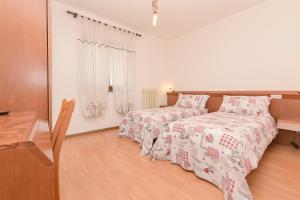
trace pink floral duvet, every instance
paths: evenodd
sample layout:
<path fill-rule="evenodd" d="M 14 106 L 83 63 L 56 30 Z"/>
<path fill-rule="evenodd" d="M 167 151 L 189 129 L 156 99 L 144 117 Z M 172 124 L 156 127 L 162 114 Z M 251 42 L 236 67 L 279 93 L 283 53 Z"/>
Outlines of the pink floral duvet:
<path fill-rule="evenodd" d="M 245 115 L 221 112 L 216 112 L 200 116 L 188 118 L 171 123 L 158 138 L 152 150 L 152 155 L 154 159 L 170 160 L 173 163 L 178 164 L 187 170 L 194 171 L 196 175 L 214 184 L 224 192 L 224 198 L 227 200 L 252 200 L 253 198 L 245 178 L 249 172 L 257 168 L 258 163 L 267 147 L 275 137 L 277 133 L 276 125 L 274 119 L 270 116 L 263 116 Z"/>
<path fill-rule="evenodd" d="M 177 120 L 182 119 L 187 117 L 201 115 L 207 113 L 207 109 L 203 108 L 203 109 L 186 108 L 174 106 L 172 107 L 159 108 L 136 111 L 132 111 L 127 114 L 123 120 L 120 125 L 120 131 L 119 136 L 126 136 L 140 143 L 142 149 L 141 151 L 141 155 L 145 155 L 149 154 L 152 148 L 154 139 L 156 139 L 168 124 Z"/>

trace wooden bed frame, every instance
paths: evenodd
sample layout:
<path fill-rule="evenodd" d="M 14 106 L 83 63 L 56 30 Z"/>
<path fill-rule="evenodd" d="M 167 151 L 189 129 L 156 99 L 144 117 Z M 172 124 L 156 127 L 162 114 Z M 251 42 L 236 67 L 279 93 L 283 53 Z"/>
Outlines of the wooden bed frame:
<path fill-rule="evenodd" d="M 206 106 L 209 112 L 214 112 L 218 111 L 223 99 L 223 95 L 242 96 L 264 96 L 281 95 L 282 99 L 272 99 L 270 104 L 269 111 L 276 121 L 280 118 L 300 118 L 300 93 L 297 91 L 175 91 L 167 93 L 167 106 L 174 106 L 178 98 L 179 94 L 192 94 L 196 95 L 203 94 L 210 95 L 209 99 Z M 275 141 L 280 144 L 289 145 L 294 138 L 296 133 L 289 131 L 281 130 L 277 137 Z M 296 143 L 300 144 L 300 137 L 298 134 L 296 137 Z"/>

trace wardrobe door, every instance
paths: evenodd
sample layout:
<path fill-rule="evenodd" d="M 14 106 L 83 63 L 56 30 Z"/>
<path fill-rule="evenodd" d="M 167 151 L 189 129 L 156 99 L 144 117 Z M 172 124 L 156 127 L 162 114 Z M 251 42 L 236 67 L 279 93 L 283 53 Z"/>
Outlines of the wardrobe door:
<path fill-rule="evenodd" d="M 48 100 L 47 67 L 47 0 L 0 0 L 0 36 L 1 40 L 0 51 L 0 110 L 18 111 L 31 110 L 36 110 L 43 119 L 48 119 Z"/>

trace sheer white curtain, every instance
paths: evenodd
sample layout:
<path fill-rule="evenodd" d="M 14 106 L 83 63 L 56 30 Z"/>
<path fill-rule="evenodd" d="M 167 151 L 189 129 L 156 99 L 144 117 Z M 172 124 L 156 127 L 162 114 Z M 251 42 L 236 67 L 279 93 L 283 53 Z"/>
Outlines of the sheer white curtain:
<path fill-rule="evenodd" d="M 111 81 L 113 88 L 113 92 L 114 106 L 117 112 L 121 114 L 125 114 L 134 108 L 134 104 L 135 72 L 135 62 L 136 58 L 135 45 L 135 37 L 133 34 L 123 33 L 119 35 L 119 40 L 117 48 L 112 48 L 108 47 L 109 55 L 110 59 L 111 73 Z"/>
<path fill-rule="evenodd" d="M 104 38 L 105 28 L 96 24 L 94 21 L 88 20 L 84 18 L 80 18 L 79 22 L 81 31 L 80 38 L 78 39 L 79 51 L 80 51 L 79 56 L 79 71 L 78 69 L 79 84 L 80 102 L 83 112 L 86 117 L 97 117 L 103 114 L 107 106 L 109 87 L 109 66 L 107 63 L 105 52 Z"/>
<path fill-rule="evenodd" d="M 80 51 L 79 74 L 80 101 L 83 112 L 87 117 L 97 117 L 103 114 L 106 109 L 107 105 L 109 89 L 109 83 L 111 82 L 113 89 L 113 96 L 115 109 L 121 114 L 125 114 L 134 108 L 134 98 L 135 52 L 135 43 L 136 37 L 134 34 L 118 30 L 109 25 L 101 24 L 85 18 L 80 18 L 79 23 L 80 23 L 81 33 L 80 37 L 78 41 Z"/>

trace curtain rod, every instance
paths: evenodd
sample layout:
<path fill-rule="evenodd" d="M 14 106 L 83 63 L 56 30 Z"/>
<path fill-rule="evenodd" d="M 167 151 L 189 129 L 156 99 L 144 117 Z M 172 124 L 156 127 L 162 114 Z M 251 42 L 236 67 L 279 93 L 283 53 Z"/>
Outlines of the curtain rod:
<path fill-rule="evenodd" d="M 142 35 L 137 33 L 135 33 L 131 31 L 124 29 L 114 26 L 111 26 L 115 29 L 118 29 L 122 31 L 124 31 L 130 33 L 134 33 L 136 36 L 141 37 L 142 37 Z M 78 13 L 74 12 L 68 10 L 68 11 L 65 12 L 68 14 L 73 15 L 74 18 L 77 18 L 79 15 Z M 92 20 L 93 21 L 101 24 L 102 23 L 106 26 L 110 24 L 104 23 L 103 22 L 93 19 L 92 19 L 88 17 L 86 17 L 88 20 Z M 84 17 L 86 16 L 81 15 L 79 16 Z"/>

